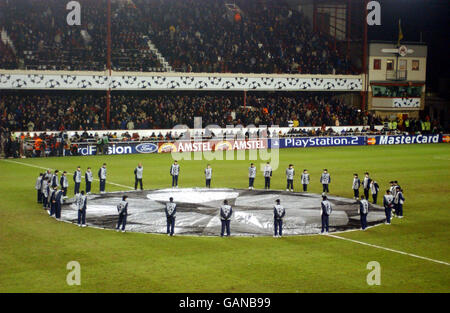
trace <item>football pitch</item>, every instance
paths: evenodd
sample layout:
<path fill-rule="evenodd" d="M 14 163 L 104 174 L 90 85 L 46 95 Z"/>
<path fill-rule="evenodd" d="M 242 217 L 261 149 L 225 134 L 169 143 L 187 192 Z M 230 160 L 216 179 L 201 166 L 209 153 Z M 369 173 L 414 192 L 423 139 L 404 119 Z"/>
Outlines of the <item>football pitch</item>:
<path fill-rule="evenodd" d="M 144 165 L 144 189 L 167 188 L 171 183 L 169 169 L 172 162 L 172 154 L 153 154 L 0 160 L 0 292 L 348 292 L 449 292 L 450 282 L 450 206 L 450 144 L 429 145 L 411 145 L 286 149 L 279 149 L 279 167 L 273 174 L 271 188 L 285 190 L 285 169 L 289 163 L 295 164 L 296 174 L 294 183 L 295 191 L 300 191 L 300 173 L 306 167 L 311 174 L 310 193 L 321 193 L 320 174 L 325 167 L 331 174 L 330 195 L 352 198 L 353 193 L 351 188 L 353 173 L 358 173 L 361 178 L 367 170 L 380 186 L 379 202 L 390 180 L 397 180 L 405 192 L 404 219 L 394 218 L 391 225 L 380 225 L 367 230 L 336 233 L 331 236 L 310 235 L 288 236 L 282 238 L 262 237 L 215 237 L 181 236 L 170 237 L 156 234 L 124 233 L 87 227 L 82 228 L 50 218 L 36 201 L 35 179 L 46 168 L 65 170 L 72 175 L 78 165 L 84 170 L 90 165 L 96 179 L 98 168 L 105 162 L 108 167 L 107 191 L 134 190 L 134 169 L 139 161 Z M 256 162 L 258 170 L 254 188 L 263 189 L 264 181 L 259 166 L 262 160 L 250 161 L 247 156 L 246 160 L 180 160 L 180 187 L 204 187 L 203 170 L 208 162 L 213 166 L 212 187 L 248 188 L 248 163 Z M 78 261 L 81 267 L 81 285 L 68 286 L 66 279 L 69 270 L 65 268 L 69 261 Z M 381 285 L 368 285 L 367 276 L 371 270 L 366 268 L 370 261 L 379 262 L 381 270 Z M 69 197 L 73 196 L 73 179 L 69 176 Z M 99 187 L 97 179 L 93 184 L 93 192 L 97 193 Z M 89 201 L 86 217 L 89 223 Z"/>

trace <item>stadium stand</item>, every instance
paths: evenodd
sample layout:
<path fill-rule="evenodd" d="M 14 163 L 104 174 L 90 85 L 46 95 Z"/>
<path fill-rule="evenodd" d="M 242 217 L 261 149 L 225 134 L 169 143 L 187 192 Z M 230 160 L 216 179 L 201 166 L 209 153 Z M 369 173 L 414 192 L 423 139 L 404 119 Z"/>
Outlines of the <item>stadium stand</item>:
<path fill-rule="evenodd" d="M 308 126 L 370 125 L 375 124 L 379 125 L 381 121 L 368 113 L 363 113 L 352 107 L 346 105 L 340 100 L 332 98 L 332 94 L 315 92 L 289 93 L 249 93 L 246 99 L 247 103 L 244 109 L 244 94 L 220 93 L 197 94 L 186 92 L 169 93 L 113 92 L 111 99 L 111 123 L 109 129 L 169 129 L 179 124 L 185 124 L 192 128 L 195 116 L 201 116 L 204 126 L 214 124 L 224 127 L 228 125 L 249 125 Z M 0 125 L 13 131 L 86 130 L 97 130 L 106 129 L 105 94 L 100 92 L 23 92 L 5 92 L 0 99 L 0 112 L 3 112 Z"/>
<path fill-rule="evenodd" d="M 83 18 L 81 27 L 69 26 L 66 21 L 66 2 L 55 0 L 38 1 L 22 0 L 16 1 L 2 1 L 2 12 L 0 27 L 6 31 L 17 51 L 16 57 L 22 60 L 24 69 L 55 70 L 90 70 L 101 71 L 106 69 L 106 38 L 107 19 L 105 1 L 89 0 L 80 0 Z M 154 54 L 150 51 L 143 34 L 136 31 L 136 24 L 143 22 L 119 2 L 115 2 L 112 9 L 113 29 L 112 66 L 113 70 L 134 71 L 149 71 L 154 68 L 159 70 L 160 66 Z M 0 68 L 17 68 L 19 64 L 13 64 L 1 58 Z"/>
<path fill-rule="evenodd" d="M 290 8 L 286 2 L 278 0 L 254 1 L 237 1 L 232 11 L 224 0 L 144 0 L 122 1 L 117 0 L 112 3 L 112 69 L 118 71 L 168 71 L 162 64 L 166 58 L 174 70 L 186 72 L 282 73 L 330 74 L 348 74 L 352 72 L 345 57 L 341 56 L 327 37 L 312 32 L 301 13 Z M 101 0 L 80 0 L 83 18 L 81 27 L 75 28 L 67 25 L 65 17 L 67 13 L 65 2 L 56 0 L 39 1 L 23 0 L 7 1 L 1 0 L 0 28 L 5 30 L 16 50 L 16 55 L 0 58 L 0 68 L 17 68 L 21 63 L 25 69 L 62 70 L 104 70 L 106 66 L 106 2 Z"/>

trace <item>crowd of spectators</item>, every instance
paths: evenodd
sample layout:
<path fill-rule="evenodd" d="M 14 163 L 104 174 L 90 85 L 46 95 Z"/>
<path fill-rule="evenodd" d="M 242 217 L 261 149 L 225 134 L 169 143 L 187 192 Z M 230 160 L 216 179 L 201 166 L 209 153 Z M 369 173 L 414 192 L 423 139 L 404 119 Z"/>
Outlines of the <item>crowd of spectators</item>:
<path fill-rule="evenodd" d="M 25 69 L 54 70 L 91 70 L 102 71 L 106 69 L 107 29 L 107 10 L 106 1 L 100 0 L 77 0 L 81 5 L 81 26 L 70 26 L 66 18 L 69 12 L 66 8 L 67 2 L 56 0 L 35 1 L 29 0 L 21 0 L 7 1 L 1 0 L 0 5 L 0 26 L 6 30 L 17 52 L 15 59 L 17 68 L 19 59 L 23 60 Z M 155 55 L 150 51 L 143 34 L 136 30 L 135 24 L 144 22 L 134 14 L 138 10 L 130 10 L 123 1 L 113 1 L 112 12 L 112 66 L 113 70 L 134 71 L 149 71 L 160 66 Z M 12 67 L 11 62 L 0 57 L 0 68 Z"/>
<path fill-rule="evenodd" d="M 303 14 L 295 8 L 291 8 L 284 0 L 237 0 L 230 6 L 226 0 L 116 0 L 112 2 L 112 69 L 119 71 L 145 71 L 162 70 L 159 60 L 149 48 L 147 39 L 151 40 L 174 69 L 179 71 L 212 72 L 272 73 L 345 74 L 352 72 L 347 58 L 341 55 L 330 38 L 312 31 Z M 48 70 L 106 70 L 107 25 L 107 6 L 105 0 L 79 0 L 81 7 L 81 26 L 70 26 L 67 22 L 66 2 L 58 0 L 35 1 L 31 0 L 1 0 L 0 5 L 0 20 L 12 41 L 17 52 L 16 57 L 0 58 L 0 68 L 19 66 L 19 60 L 23 61 L 25 68 Z"/>
<path fill-rule="evenodd" d="M 335 50 L 331 40 L 312 31 L 301 12 L 289 7 L 285 1 L 276 0 L 258 1 L 233 1 L 238 11 L 228 9 L 224 0 L 174 0 L 170 1 L 158 0 L 136 0 L 135 2 L 149 17 L 149 32 L 155 43 L 165 57 L 169 59 L 172 67 L 181 71 L 206 72 L 282 73 L 304 73 L 315 74 L 348 73 L 350 70 L 348 62 Z"/>
<path fill-rule="evenodd" d="M 290 93 L 282 92 L 276 93 L 232 93 L 208 92 L 204 93 L 186 92 L 167 92 L 163 93 L 147 92 L 111 92 L 110 125 L 107 124 L 106 99 L 104 92 L 84 91 L 15 92 L 11 91 L 0 96 L 0 126 L 13 131 L 96 130 L 111 129 L 125 130 L 146 129 L 170 129 L 177 125 L 186 125 L 190 128 L 194 127 L 194 117 L 201 117 L 203 126 L 215 124 L 223 128 L 227 125 L 261 125 L 286 127 L 309 126 L 320 127 L 324 126 L 379 125 L 381 120 L 354 107 L 346 105 L 342 100 L 328 93 L 312 92 Z"/>

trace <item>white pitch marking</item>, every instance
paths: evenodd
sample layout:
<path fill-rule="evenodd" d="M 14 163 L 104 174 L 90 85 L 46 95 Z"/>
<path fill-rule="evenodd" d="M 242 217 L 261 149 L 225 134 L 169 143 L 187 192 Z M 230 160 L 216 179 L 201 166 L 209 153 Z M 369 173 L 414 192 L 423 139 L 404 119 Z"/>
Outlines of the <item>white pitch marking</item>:
<path fill-rule="evenodd" d="M 14 163 L 31 167 L 43 169 L 50 169 L 52 168 L 38 166 L 36 165 L 19 162 L 10 160 L 2 160 L 6 162 Z M 115 185 L 121 187 L 129 188 L 130 189 L 135 189 L 132 187 L 115 183 L 107 181 L 105 182 L 108 184 Z M 73 176 L 73 174 L 68 172 L 66 173 Z M 100 180 L 93 178 L 93 180 L 98 181 Z"/>
<path fill-rule="evenodd" d="M 429 261 L 450 266 L 450 263 L 421 256 L 401 251 L 376 245 L 363 242 L 343 237 L 337 236 L 338 235 L 327 234 L 327 236 L 343 240 L 345 240 L 363 245 L 385 250 L 405 255 Z"/>
<path fill-rule="evenodd" d="M 359 241 L 343 237 L 337 236 L 338 235 L 327 234 L 326 236 L 335 238 L 352 242 L 384 250 L 388 251 L 421 259 L 445 265 L 450 266 L 450 263 L 421 256 L 393 249 L 380 246 Z M 42 167 L 30 164 L 15 161 L 7 160 L 2 160 L 4 161 L 32 167 L 43 169 L 49 169 L 46 167 Z M 108 182 L 107 183 L 128 188 L 133 189 L 132 187 L 114 183 Z M 110 229 L 99 227 L 93 226 L 89 226 L 92 228 L 105 229 L 110 230 Z M 211 237 L 209 236 L 202 236 L 205 237 Z M 71 222 L 66 221 L 70 224 Z M 310 234 L 313 235 L 318 235 L 316 234 Z M 69 173 L 70 175 L 74 174 Z M 100 181 L 95 179 L 93 180 Z M 375 225 L 378 226 L 380 225 Z M 353 231 L 355 230 L 350 230 Z M 345 232 L 347 231 L 342 231 Z M 213 237 L 215 236 L 210 236 Z"/>

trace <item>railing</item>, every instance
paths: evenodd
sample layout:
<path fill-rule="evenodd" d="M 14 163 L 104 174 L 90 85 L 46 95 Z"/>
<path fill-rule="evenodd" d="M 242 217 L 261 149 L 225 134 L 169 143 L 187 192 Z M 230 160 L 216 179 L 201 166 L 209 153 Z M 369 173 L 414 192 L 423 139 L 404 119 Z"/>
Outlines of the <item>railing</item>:
<path fill-rule="evenodd" d="M 393 70 L 389 71 L 386 71 L 386 80 L 402 81 L 407 80 L 407 70 Z"/>

